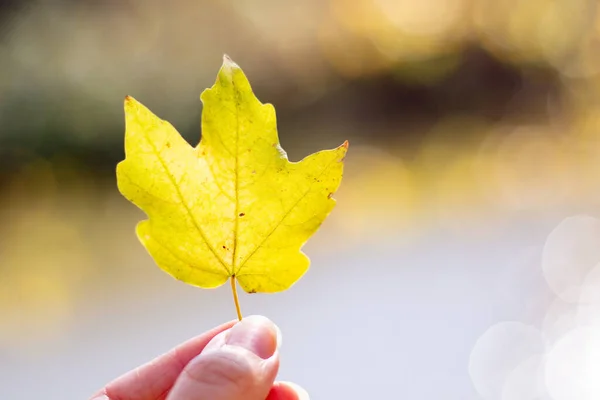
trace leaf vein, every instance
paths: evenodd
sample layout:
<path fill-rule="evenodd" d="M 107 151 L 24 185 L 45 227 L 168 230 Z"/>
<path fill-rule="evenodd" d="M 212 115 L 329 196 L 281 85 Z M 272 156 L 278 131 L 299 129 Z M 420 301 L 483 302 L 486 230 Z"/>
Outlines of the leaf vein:
<path fill-rule="evenodd" d="M 152 239 L 160 246 L 168 252 L 175 258 L 179 261 L 187 265 L 192 269 L 219 276 L 222 275 L 217 272 L 213 271 L 209 269 L 198 266 L 194 263 L 191 262 L 179 254 L 177 253 L 153 236 Z"/>
<path fill-rule="evenodd" d="M 315 181 L 313 180 L 309 187 L 289 209 L 275 226 L 249 254 L 240 265 L 236 272 L 234 269 L 234 274 L 239 275 L 241 270 L 250 259 L 263 245 L 273 234 L 299 203 L 311 192 L 314 185 Z M 321 172 L 317 177 L 318 178 L 325 174 L 333 164 L 335 162 L 334 158 Z"/>
<path fill-rule="evenodd" d="M 144 136 L 151 146 L 155 154 L 162 166 L 167 176 L 174 187 L 179 198 L 194 226 L 209 249 L 223 268 L 227 274 L 230 274 L 225 263 L 212 246 L 209 242 L 205 234 L 196 220 L 195 216 L 193 214 L 173 176 L 170 171 L 165 161 L 161 156 L 159 151 L 156 147 L 152 140 L 151 141 L 147 134 L 145 131 Z"/>
<path fill-rule="evenodd" d="M 239 167 L 239 146 L 240 132 L 239 109 L 240 103 L 239 94 L 235 85 L 234 79 L 232 76 L 232 83 L 234 90 L 234 98 L 236 107 L 235 114 L 236 119 L 235 162 L 235 193 L 234 230 L 232 260 L 232 270 L 235 274 L 238 248 L 239 222 L 239 211 L 240 207 L 239 200 L 240 182 L 239 175 L 240 174 Z"/>
<path fill-rule="evenodd" d="M 221 193 L 229 200 L 233 202 L 236 200 L 230 196 L 223 188 L 218 182 L 217 176 L 213 169 L 212 163 L 208 162 L 206 164 L 213 178 L 215 184 L 218 188 Z"/>

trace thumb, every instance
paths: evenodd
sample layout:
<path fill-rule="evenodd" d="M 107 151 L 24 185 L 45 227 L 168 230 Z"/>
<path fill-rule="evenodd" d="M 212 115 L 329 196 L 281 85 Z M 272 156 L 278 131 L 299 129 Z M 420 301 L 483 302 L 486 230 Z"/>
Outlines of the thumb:
<path fill-rule="evenodd" d="M 273 384 L 279 368 L 278 340 L 279 334 L 278 328 L 267 318 L 259 316 L 253 316 L 245 318 L 229 329 L 215 336 L 202 352 L 186 366 L 170 391 L 167 400 L 265 400 Z"/>

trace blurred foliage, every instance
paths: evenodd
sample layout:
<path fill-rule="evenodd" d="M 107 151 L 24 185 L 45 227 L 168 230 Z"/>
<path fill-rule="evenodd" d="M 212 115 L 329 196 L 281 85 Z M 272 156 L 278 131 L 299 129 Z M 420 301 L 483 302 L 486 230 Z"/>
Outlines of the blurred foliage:
<path fill-rule="evenodd" d="M 17 164 L 23 157 L 15 149 L 22 147 L 43 155 L 58 153 L 75 154 L 85 159 L 92 152 L 110 164 L 118 159 L 122 133 L 122 96 L 133 93 L 180 127 L 191 141 L 197 139 L 199 109 L 198 94 L 210 84 L 223 52 L 230 53 L 248 71 L 261 98 L 278 106 L 282 136 L 296 143 L 302 130 L 322 129 L 331 114 L 323 112 L 315 123 L 307 112 L 315 108 L 334 108 L 339 91 L 348 98 L 337 107 L 343 118 L 362 120 L 371 132 L 361 132 L 340 121 L 332 120 L 329 135 L 343 136 L 403 138 L 428 136 L 428 121 L 453 114 L 479 115 L 500 120 L 517 115 L 526 119 L 545 119 L 549 97 L 567 108 L 572 80 L 594 82 L 597 74 L 598 14 L 596 2 L 587 0 L 560 1 L 425 0 L 417 2 L 390 0 L 313 0 L 291 4 L 271 0 L 249 1 L 178 1 L 134 0 L 121 2 L 61 1 L 29 1 L 17 4 L 3 11 L 0 52 L 0 115 L 3 158 Z M 405 126 L 403 119 L 416 119 L 415 126 Z"/>

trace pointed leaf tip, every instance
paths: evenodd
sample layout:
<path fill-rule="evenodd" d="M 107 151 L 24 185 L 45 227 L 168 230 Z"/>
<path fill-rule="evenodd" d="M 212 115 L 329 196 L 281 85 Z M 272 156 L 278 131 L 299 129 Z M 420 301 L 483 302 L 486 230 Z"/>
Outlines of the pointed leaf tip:
<path fill-rule="evenodd" d="M 144 106 L 139 103 L 135 98 L 129 95 L 128 94 L 125 98 L 124 103 L 124 107 L 126 114 L 134 112 L 138 112 L 139 110 L 144 108 Z"/>
<path fill-rule="evenodd" d="M 136 101 L 135 100 L 132 96 L 128 95 L 126 95 L 124 101 L 124 108 L 127 115 L 128 110 L 132 110 L 135 106 Z"/>
<path fill-rule="evenodd" d="M 239 66 L 226 54 L 224 54 L 223 57 L 223 68 L 233 69 L 234 68 L 239 68 Z"/>
<path fill-rule="evenodd" d="M 346 141 L 340 146 L 345 148 L 348 149 L 349 145 L 349 144 L 348 140 L 344 140 Z"/>

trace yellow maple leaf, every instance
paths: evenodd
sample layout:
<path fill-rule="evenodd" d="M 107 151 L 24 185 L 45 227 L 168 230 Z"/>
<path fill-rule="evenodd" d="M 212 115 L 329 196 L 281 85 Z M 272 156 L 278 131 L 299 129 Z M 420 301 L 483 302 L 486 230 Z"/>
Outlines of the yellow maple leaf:
<path fill-rule="evenodd" d="M 202 139 L 196 147 L 190 146 L 170 123 L 160 119 L 132 97 L 125 98 L 126 129 L 125 138 L 125 159 L 117 165 L 118 188 L 125 197 L 145 212 L 148 218 L 137 225 L 137 236 L 160 268 L 181 281 L 203 288 L 216 288 L 230 279 L 238 313 L 241 320 L 236 290 L 236 279 L 247 293 L 285 291 L 307 271 L 310 261 L 300 248 L 319 227 L 335 205 L 332 195 L 340 187 L 343 171 L 343 162 L 348 146 L 347 142 L 335 149 L 317 152 L 298 162 L 290 162 L 279 144 L 274 107 L 269 104 L 263 104 L 256 98 L 244 73 L 232 60 L 225 56 L 215 84 L 202 93 Z"/>

